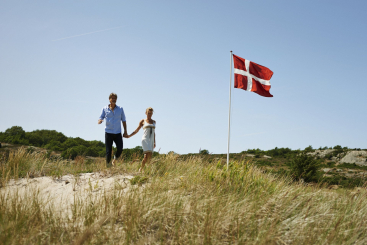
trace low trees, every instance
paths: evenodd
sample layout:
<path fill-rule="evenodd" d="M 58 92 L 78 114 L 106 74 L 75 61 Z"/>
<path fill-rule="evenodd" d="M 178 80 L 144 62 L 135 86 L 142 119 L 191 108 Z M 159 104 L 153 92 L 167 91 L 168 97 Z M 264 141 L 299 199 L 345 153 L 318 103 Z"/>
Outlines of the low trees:
<path fill-rule="evenodd" d="M 204 155 L 208 155 L 209 154 L 209 150 L 203 149 L 204 150 L 200 150 L 199 154 Z"/>
<path fill-rule="evenodd" d="M 320 165 L 319 161 L 314 158 L 315 157 L 309 155 L 304 152 L 303 152 L 292 159 L 290 163 L 290 172 L 293 177 L 297 180 L 303 179 L 306 182 L 310 182 L 317 181 L 317 173 L 320 166 Z"/>
<path fill-rule="evenodd" d="M 77 156 L 80 155 L 84 156 L 101 157 L 105 156 L 105 144 L 100 141 L 88 141 L 78 137 L 75 138 L 67 137 L 63 134 L 54 130 L 37 130 L 30 132 L 25 132 L 21 126 L 13 126 L 4 132 L 0 132 L 0 142 L 27 145 L 45 148 L 51 151 L 60 151 L 62 157 L 68 159 L 73 159 Z M 142 158 L 143 154 L 143 150 L 141 146 L 130 149 L 124 149 L 122 155 L 125 159 L 138 158 Z M 153 156 L 156 156 L 158 153 L 154 151 Z"/>
<path fill-rule="evenodd" d="M 0 141 L 8 143 L 17 144 L 27 145 L 45 148 L 52 151 L 60 151 L 62 152 L 61 156 L 65 158 L 70 158 L 74 159 L 78 155 L 92 156 L 95 157 L 100 156 L 104 156 L 105 152 L 105 144 L 100 141 L 87 141 L 78 137 L 74 138 L 70 137 L 66 137 L 63 133 L 52 130 L 37 130 L 30 132 L 25 132 L 22 127 L 18 126 L 13 126 L 4 132 L 0 132 Z"/>

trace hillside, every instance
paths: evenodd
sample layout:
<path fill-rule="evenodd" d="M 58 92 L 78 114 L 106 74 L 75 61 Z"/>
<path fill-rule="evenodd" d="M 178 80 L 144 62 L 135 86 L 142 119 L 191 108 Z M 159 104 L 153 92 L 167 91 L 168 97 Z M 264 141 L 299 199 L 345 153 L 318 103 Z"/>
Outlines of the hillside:
<path fill-rule="evenodd" d="M 342 148 L 343 147 L 337 145 L 333 148 L 313 149 L 309 147 L 304 150 L 292 150 L 288 148 L 276 148 L 271 150 L 265 151 L 258 149 L 254 149 L 237 153 L 230 153 L 230 161 L 250 162 L 257 166 L 264 171 L 280 175 L 290 175 L 290 166 L 292 161 L 297 154 L 305 153 L 315 158 L 319 164 L 319 170 L 317 176 L 318 183 L 323 183 L 334 188 L 342 187 L 351 188 L 361 186 L 366 186 L 367 176 L 367 150 Z M 217 162 L 226 163 L 227 154 L 188 154 L 186 155 L 182 155 L 183 159 L 196 155 L 200 155 L 210 162 Z"/>
<path fill-rule="evenodd" d="M 327 148 L 313 149 L 310 146 L 303 150 L 292 150 L 288 148 L 277 148 L 266 151 L 258 149 L 251 149 L 238 153 L 230 153 L 230 161 L 249 162 L 257 166 L 264 171 L 279 175 L 291 175 L 290 168 L 291 163 L 294 158 L 301 153 L 305 153 L 315 158 L 319 164 L 318 172 L 312 182 L 322 183 L 333 188 L 337 188 L 341 187 L 348 188 L 352 188 L 362 186 L 366 186 L 367 176 L 367 150 L 355 149 L 349 149 L 338 145 L 332 148 Z M 82 152 L 79 154 L 75 152 L 74 155 L 63 154 L 63 152 L 50 150 L 45 148 L 32 146 L 24 146 L 19 144 L 2 143 L 0 150 L 0 157 L 5 154 L 8 150 L 12 151 L 16 151 L 22 147 L 26 147 L 27 151 L 31 152 L 36 151 L 45 153 L 50 158 L 56 158 L 60 157 L 64 159 L 74 160 L 76 158 L 82 158 L 89 162 L 97 160 L 102 161 L 104 154 L 104 147 L 101 153 L 102 157 L 94 156 L 90 156 Z M 209 151 L 204 150 L 200 153 L 179 155 L 179 158 L 184 160 L 197 156 L 201 157 L 211 163 L 217 163 L 226 164 L 227 154 L 209 154 Z M 124 149 L 122 156 L 123 160 L 141 160 L 143 156 L 142 147 L 138 146 L 132 149 Z M 154 151 L 154 157 L 160 154 Z M 65 151 L 70 152 L 70 148 Z M 71 149 L 75 149 L 74 145 Z"/>
<path fill-rule="evenodd" d="M 293 180 L 285 175 L 275 174 L 265 170 L 271 167 L 266 165 L 259 167 L 252 163 L 263 161 L 273 161 L 273 167 L 283 168 L 281 164 L 284 158 L 272 158 L 256 157 L 240 154 L 231 157 L 242 157 L 242 161 L 232 160 L 228 170 L 218 155 L 192 155 L 162 154 L 154 157 L 152 164 L 148 165 L 144 174 L 137 174 L 140 163 L 139 159 L 129 160 L 119 159 L 114 168 L 106 168 L 103 157 L 88 161 L 83 157 L 67 160 L 61 158 L 49 159 L 44 153 L 35 151 L 30 152 L 25 148 L 20 148 L 1 160 L 2 172 L 0 194 L 0 241 L 5 244 L 153 244 L 363 244 L 367 243 L 365 218 L 367 214 L 367 194 L 365 188 L 344 189 L 340 188 L 336 190 L 325 188 L 321 185 L 312 185 Z"/>

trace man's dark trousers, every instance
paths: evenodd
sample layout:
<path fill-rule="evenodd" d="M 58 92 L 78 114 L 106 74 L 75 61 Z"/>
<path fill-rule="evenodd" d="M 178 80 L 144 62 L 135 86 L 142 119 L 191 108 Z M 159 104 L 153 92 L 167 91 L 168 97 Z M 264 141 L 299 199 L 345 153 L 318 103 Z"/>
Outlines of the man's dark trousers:
<path fill-rule="evenodd" d="M 123 142 L 121 133 L 115 134 L 105 133 L 105 137 L 106 153 L 106 164 L 109 164 L 111 160 L 112 148 L 113 142 L 115 142 L 117 150 L 115 154 L 115 158 L 117 159 L 121 154 L 123 149 Z"/>

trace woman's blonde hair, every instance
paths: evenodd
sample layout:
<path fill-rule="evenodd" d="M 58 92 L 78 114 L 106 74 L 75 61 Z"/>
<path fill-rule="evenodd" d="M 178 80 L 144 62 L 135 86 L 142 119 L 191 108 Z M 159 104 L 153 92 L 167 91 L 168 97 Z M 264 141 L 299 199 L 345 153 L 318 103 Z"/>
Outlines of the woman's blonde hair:
<path fill-rule="evenodd" d="M 154 111 L 152 107 L 148 107 L 146 110 L 146 115 L 148 112 L 149 111 L 155 112 Z"/>

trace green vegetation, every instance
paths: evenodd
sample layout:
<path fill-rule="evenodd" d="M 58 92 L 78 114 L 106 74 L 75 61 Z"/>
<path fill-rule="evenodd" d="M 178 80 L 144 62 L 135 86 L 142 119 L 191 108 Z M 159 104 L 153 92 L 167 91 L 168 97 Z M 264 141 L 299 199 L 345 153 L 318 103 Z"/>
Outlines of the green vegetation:
<path fill-rule="evenodd" d="M 105 144 L 100 141 L 87 141 L 78 137 L 75 138 L 67 137 L 63 134 L 54 130 L 37 130 L 30 132 L 25 132 L 21 126 L 13 126 L 4 132 L 0 132 L 0 142 L 39 147 L 52 151 L 61 152 L 61 157 L 65 159 L 74 159 L 78 156 L 105 157 Z M 122 155 L 124 159 L 141 158 L 143 155 L 143 151 L 141 145 L 131 149 L 124 149 Z M 154 152 L 154 156 L 159 153 Z M 116 151 L 115 147 L 113 151 Z"/>
<path fill-rule="evenodd" d="M 210 154 L 209 153 L 209 150 L 203 149 L 204 150 L 200 150 L 199 154 L 206 155 Z"/>
<path fill-rule="evenodd" d="M 257 158 L 261 156 L 265 155 L 273 157 L 284 158 L 291 158 L 301 152 L 300 150 L 292 150 L 289 148 L 280 148 L 276 147 L 273 149 L 265 151 L 258 149 L 250 149 L 246 151 L 240 152 L 243 154 L 254 154 Z"/>
<path fill-rule="evenodd" d="M 332 185 L 337 185 L 343 188 L 352 188 L 364 186 L 365 188 L 366 180 L 367 179 L 359 177 L 349 178 L 339 175 L 335 175 L 332 177 L 326 177 L 321 180 L 329 186 Z"/>
<path fill-rule="evenodd" d="M 0 133 L 0 142 L 4 142 L 14 144 L 18 144 L 39 147 L 52 151 L 62 152 L 62 157 L 66 158 L 70 158 L 74 159 L 78 155 L 92 156 L 94 157 L 101 156 L 105 156 L 105 146 L 103 142 L 97 141 L 87 141 L 82 139 L 78 137 L 77 138 L 67 137 L 63 134 L 54 130 L 37 130 L 30 132 L 25 132 L 22 127 L 14 126 Z"/>
<path fill-rule="evenodd" d="M 356 169 L 364 170 L 367 171 L 367 166 L 362 166 L 356 165 L 354 162 L 353 164 L 347 163 L 343 163 L 341 164 L 340 164 L 336 167 L 341 168 Z"/>
<path fill-rule="evenodd" d="M 189 156 L 184 159 L 176 154 L 158 155 L 152 159 L 152 164 L 147 166 L 145 174 L 137 175 L 136 171 L 139 167 L 141 161 L 118 161 L 116 167 L 107 170 L 103 161 L 98 159 L 88 164 L 84 157 L 77 157 L 73 162 L 61 159 L 50 163 L 43 156 L 25 149 L 21 149 L 7 158 L 1 160 L 1 166 L 5 173 L 14 166 L 8 175 L 30 172 L 47 174 L 52 165 L 58 166 L 59 174 L 74 173 L 77 184 L 77 170 L 86 170 L 97 171 L 106 176 L 127 174 L 135 176 L 126 187 L 123 181 L 112 190 L 95 192 L 98 188 L 90 183 L 90 188 L 74 192 L 73 205 L 62 207 L 61 213 L 59 200 L 42 199 L 39 191 L 30 189 L 26 192 L 5 192 L 6 187 L 0 188 L 0 240 L 2 244 L 365 244 L 367 240 L 365 234 L 366 230 L 367 202 L 365 190 L 353 191 L 345 189 L 331 190 L 318 185 L 311 186 L 293 181 L 290 177 L 280 176 L 265 172 L 250 161 L 232 161 L 228 170 L 222 161 L 207 161 L 207 156 Z"/>
<path fill-rule="evenodd" d="M 130 181 L 131 185 L 137 185 L 135 184 L 141 185 L 147 182 L 148 180 L 148 178 L 144 176 L 138 176 L 140 175 L 136 176 L 132 179 Z"/>
<path fill-rule="evenodd" d="M 306 182 L 317 182 L 317 171 L 319 168 L 320 164 L 321 163 L 312 156 L 308 155 L 305 153 L 301 153 L 301 154 L 295 157 L 292 160 L 290 164 L 290 174 L 297 180 L 303 179 Z"/>
<path fill-rule="evenodd" d="M 318 170 L 318 167 L 324 166 L 329 168 L 333 168 L 337 167 L 341 169 L 355 169 L 361 171 L 367 171 L 367 167 L 359 166 L 355 164 L 342 164 L 336 165 L 335 161 L 342 158 L 346 154 L 349 149 L 338 145 L 331 147 L 320 147 L 319 150 L 333 150 L 328 154 L 322 158 L 317 154 L 312 157 L 306 155 L 315 154 L 315 150 L 311 145 L 302 150 L 293 150 L 289 148 L 276 148 L 268 150 L 254 149 L 249 149 L 240 153 L 231 153 L 229 158 L 233 161 L 246 161 L 251 160 L 253 164 L 259 167 L 264 171 L 282 176 L 290 176 L 296 180 L 302 180 L 306 182 L 324 183 L 331 184 L 339 183 L 340 186 L 350 188 L 363 185 L 365 180 L 364 174 L 353 177 L 352 173 L 346 177 L 344 173 L 332 171 L 324 176 L 323 172 Z M 42 153 L 42 159 L 34 156 L 30 158 L 30 162 L 38 160 L 29 173 L 26 171 L 28 163 L 24 163 L 14 160 L 20 166 L 8 168 L 2 175 L 7 175 L 16 176 L 20 178 L 28 176 L 59 175 L 64 172 L 68 165 L 72 165 L 73 161 L 62 161 L 68 159 L 73 160 L 84 159 L 88 166 L 87 168 L 72 171 L 89 172 L 94 168 L 92 159 L 84 157 L 105 157 L 105 144 L 99 141 L 87 141 L 78 137 L 76 138 L 67 137 L 63 134 L 54 130 L 37 130 L 30 132 L 25 132 L 20 126 L 14 126 L 0 133 L 0 141 L 13 144 L 21 144 L 29 146 L 26 153 L 32 153 L 36 150 L 32 146 L 44 148 L 47 152 Z M 208 150 L 204 149 L 198 154 L 179 155 L 173 152 L 169 152 L 184 161 L 188 160 L 192 157 L 200 156 L 208 163 L 215 163 L 219 160 L 226 161 L 226 154 L 210 154 Z M 143 151 L 141 145 L 131 149 L 124 149 L 121 158 L 125 161 L 140 161 L 143 156 Z M 9 149 L 5 147 L 0 149 L 0 157 L 8 159 L 10 155 Z M 53 164 L 49 166 L 49 161 L 58 162 L 63 162 L 63 164 Z M 153 154 L 154 157 L 160 156 L 156 151 Z M 103 162 L 103 158 L 97 160 Z"/>

